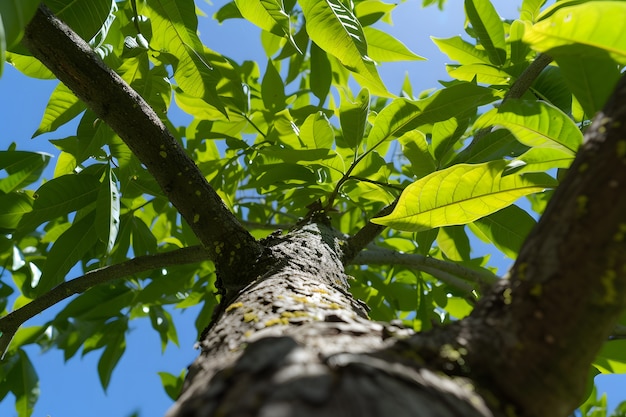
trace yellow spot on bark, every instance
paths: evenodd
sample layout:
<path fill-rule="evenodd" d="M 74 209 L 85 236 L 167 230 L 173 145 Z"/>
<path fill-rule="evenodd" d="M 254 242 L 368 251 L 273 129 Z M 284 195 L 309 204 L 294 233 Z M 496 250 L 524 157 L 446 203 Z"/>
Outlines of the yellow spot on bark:
<path fill-rule="evenodd" d="M 167 152 L 163 151 L 160 151 L 159 154 L 162 158 L 166 158 L 167 156 Z"/>
<path fill-rule="evenodd" d="M 269 327 L 272 326 L 281 324 L 284 325 L 288 325 L 289 323 L 287 318 L 274 318 L 265 322 L 265 326 Z"/>
<path fill-rule="evenodd" d="M 531 288 L 530 293 L 530 294 L 536 297 L 537 297 L 541 296 L 542 292 L 542 285 L 540 284 L 536 284 Z"/>
<path fill-rule="evenodd" d="M 582 163 L 579 167 L 578 169 L 579 173 L 583 173 L 587 170 L 589 166 L 588 163 Z"/>
<path fill-rule="evenodd" d="M 201 197 L 201 191 L 197 190 L 195 191 L 195 195 L 199 197 L 200 195 Z"/>
<path fill-rule="evenodd" d="M 198 223 L 200 218 L 200 215 L 199 214 L 195 214 L 193 218 L 193 223 Z"/>
<path fill-rule="evenodd" d="M 618 227 L 618 231 L 614 234 L 613 239 L 616 242 L 623 242 L 626 234 L 626 224 L 621 223 Z"/>
<path fill-rule="evenodd" d="M 304 304 L 308 303 L 308 299 L 306 297 L 302 296 L 293 296 L 293 299 L 296 301 L 300 302 Z"/>
<path fill-rule="evenodd" d="M 311 291 L 323 294 L 328 294 L 328 291 L 322 288 L 316 288 L 318 289 L 314 289 Z"/>
<path fill-rule="evenodd" d="M 329 303 L 328 306 L 330 309 L 334 309 L 336 310 L 342 308 L 336 303 Z"/>
<path fill-rule="evenodd" d="M 511 304 L 512 300 L 512 289 L 508 288 L 503 291 L 503 301 L 505 305 L 507 305 Z"/>
<path fill-rule="evenodd" d="M 239 308 L 243 307 L 243 303 L 242 302 L 238 302 L 230 305 L 225 309 L 225 312 L 228 312 L 233 310 Z"/>
<path fill-rule="evenodd" d="M 621 140 L 617 142 L 616 147 L 617 154 L 620 158 L 625 156 L 626 154 L 626 140 Z"/>
<path fill-rule="evenodd" d="M 251 322 L 255 322 L 255 323 L 259 321 L 258 317 L 255 313 L 249 312 L 250 313 L 245 313 L 243 317 L 244 322 L 248 323 Z"/>

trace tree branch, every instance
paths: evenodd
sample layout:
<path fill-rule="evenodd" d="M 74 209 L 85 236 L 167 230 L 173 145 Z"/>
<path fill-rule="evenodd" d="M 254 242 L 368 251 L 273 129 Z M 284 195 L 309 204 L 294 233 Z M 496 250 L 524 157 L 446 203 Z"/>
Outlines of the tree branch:
<path fill-rule="evenodd" d="M 154 255 L 141 256 L 122 263 L 96 269 L 74 279 L 64 282 L 25 305 L 0 319 L 0 352 L 3 357 L 15 333 L 22 324 L 31 318 L 72 295 L 81 293 L 95 286 L 130 276 L 137 273 L 174 265 L 186 264 L 208 260 L 207 252 L 202 246 L 193 246 Z"/>
<path fill-rule="evenodd" d="M 461 265 L 436 259 L 418 254 L 408 254 L 382 248 L 377 248 L 359 252 L 351 263 L 354 264 L 364 264 L 403 265 L 423 271 L 430 274 L 444 282 L 465 291 L 471 291 L 476 287 L 467 283 L 469 281 L 484 286 L 490 285 L 494 283 L 499 279 L 496 275 L 467 268 Z"/>
<path fill-rule="evenodd" d="M 584 395 L 589 367 L 602 345 L 614 331 L 617 322 L 626 307 L 626 198 L 623 191 L 626 180 L 626 76 L 623 76 L 605 107 L 595 118 L 585 135 L 585 141 L 567 175 L 556 191 L 542 217 L 527 239 L 510 273 L 510 281 L 499 284 L 491 294 L 483 298 L 468 320 L 458 328 L 458 339 L 464 341 L 463 347 L 474 354 L 468 361 L 507 398 L 525 412 L 524 416 L 567 415 L 576 407 Z"/>
<path fill-rule="evenodd" d="M 33 19 L 26 28 L 23 42 L 33 55 L 43 63 L 91 109 L 120 136 L 132 151 L 154 177 L 167 197 L 178 210 L 207 250 L 211 259 L 215 261 L 218 271 L 235 272 L 241 264 L 252 263 L 260 253 L 260 245 L 239 223 L 233 214 L 229 211 L 190 158 L 143 98 L 102 62 L 87 43 L 56 17 L 42 4 Z"/>

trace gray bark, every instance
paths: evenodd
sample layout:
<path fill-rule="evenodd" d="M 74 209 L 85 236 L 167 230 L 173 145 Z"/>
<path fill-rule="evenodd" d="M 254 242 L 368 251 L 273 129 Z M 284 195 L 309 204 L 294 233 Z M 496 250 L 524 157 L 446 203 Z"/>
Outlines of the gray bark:
<path fill-rule="evenodd" d="M 400 353 L 393 347 L 397 339 L 409 337 L 413 332 L 395 325 L 368 321 L 364 307 L 350 295 L 342 262 L 341 240 L 323 223 L 311 223 L 278 238 L 272 238 L 265 242 L 264 261 L 272 263 L 273 267 L 249 286 L 227 306 L 200 344 L 202 352 L 191 367 L 182 396 L 167 415 L 171 417 L 230 416 L 426 416 L 430 417 L 459 416 L 492 416 L 484 401 L 467 379 L 448 376 L 420 365 L 408 351 Z"/>

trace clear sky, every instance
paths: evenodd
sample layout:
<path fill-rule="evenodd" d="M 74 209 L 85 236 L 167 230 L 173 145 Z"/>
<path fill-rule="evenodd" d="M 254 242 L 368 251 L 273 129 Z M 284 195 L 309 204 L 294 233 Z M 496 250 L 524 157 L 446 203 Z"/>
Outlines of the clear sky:
<path fill-rule="evenodd" d="M 83 357 L 77 356 L 64 363 L 62 352 L 55 350 L 42 353 L 35 346 L 27 349 L 40 378 L 41 396 L 33 414 L 37 417 L 132 416 L 136 411 L 139 416 L 161 416 L 171 404 L 162 387 L 157 372 L 164 371 L 178 375 L 198 354 L 193 348 L 196 336 L 194 325 L 197 309 L 173 312 L 181 347 L 169 345 L 165 353 L 161 354 L 159 335 L 151 328 L 148 319 L 131 321 L 131 332 L 127 336 L 127 348 L 112 377 L 108 392 L 103 393 L 97 374 L 97 364 L 101 351 L 91 352 Z M 402 41 L 414 52 L 429 59 L 413 63 L 384 64 L 381 70 L 382 77 L 391 91 L 398 91 L 407 71 L 416 92 L 436 87 L 438 79 L 449 79 L 443 68 L 446 57 L 434 46 L 429 37 L 447 37 L 462 34 L 464 17 L 459 1 L 449 1 L 444 13 L 434 8 L 420 9 L 421 0 L 412 0 L 399 5 L 394 14 L 394 27 L 384 27 Z M 40 150 L 56 153 L 48 140 L 67 137 L 74 133 L 75 123 L 49 134 L 30 139 L 40 121 L 50 94 L 57 82 L 29 79 L 6 65 L 0 83 L 0 149 L 6 149 L 11 142 L 16 142 L 20 150 Z M 219 26 L 209 18 L 200 18 L 200 34 L 207 46 L 236 60 L 253 59 L 261 63 L 266 61 L 260 43 L 257 29 L 247 22 L 230 20 Z M 626 385 L 626 377 L 610 375 L 596 378 L 600 392 L 608 391 L 611 408 L 626 398 L 626 394 L 621 387 Z M 516 8 L 520 1 L 493 1 L 502 17 L 513 18 L 518 16 Z M 0 404 L 0 417 L 15 417 L 13 397 L 9 395 Z M 196 4 L 211 17 L 225 1 L 219 0 L 210 5 L 201 1 Z M 43 324 L 60 309 L 55 308 L 32 319 L 27 325 Z M 503 274 L 510 263 L 500 255 L 494 255 L 492 263 L 500 268 L 499 273 Z M 70 278 L 80 275 L 80 271 L 72 271 Z M 178 123 L 184 123 L 185 118 L 179 118 Z"/>

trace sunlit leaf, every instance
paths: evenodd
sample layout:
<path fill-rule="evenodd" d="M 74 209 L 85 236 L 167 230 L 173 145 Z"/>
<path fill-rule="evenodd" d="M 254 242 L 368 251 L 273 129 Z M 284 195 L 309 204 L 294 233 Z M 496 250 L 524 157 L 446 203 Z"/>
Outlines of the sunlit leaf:
<path fill-rule="evenodd" d="M 0 170 L 5 170 L 10 176 L 0 179 L 0 192 L 7 193 L 20 189 L 34 182 L 39 179 L 44 169 L 47 165 L 52 155 L 45 153 L 21 151 L 0 151 Z"/>
<path fill-rule="evenodd" d="M 318 112 L 309 116 L 305 121 L 300 128 L 300 134 L 299 136 L 305 146 L 309 149 L 330 149 L 334 141 L 334 133 L 330 122 L 322 112 Z"/>
<path fill-rule="evenodd" d="M 43 133 L 51 132 L 73 119 L 86 109 L 85 104 L 74 95 L 63 83 L 59 83 L 51 95 L 45 110 L 42 120 L 33 137 L 37 136 Z"/>
<path fill-rule="evenodd" d="M 621 374 L 626 373 L 626 340 L 613 340 L 605 343 L 596 358 L 593 365 L 603 373 L 612 373 Z"/>
<path fill-rule="evenodd" d="M 496 94 L 493 90 L 470 83 L 463 83 L 439 90 L 429 97 L 422 100 L 414 101 L 403 99 L 397 99 L 383 109 L 376 118 L 372 129 L 367 139 L 368 148 L 372 148 L 387 140 L 401 135 L 424 124 L 431 124 L 456 117 L 460 119 L 468 117 L 474 113 L 478 107 L 494 100 Z"/>
<path fill-rule="evenodd" d="M 25 194 L 16 192 L 13 192 L 8 194 L 0 194 L 0 206 L 2 209 L 0 212 L 0 232 L 5 233 L 10 233 L 16 228 L 23 217 L 32 210 L 33 200 L 31 197 Z"/>
<path fill-rule="evenodd" d="M 510 162 L 507 168 L 507 173 L 517 173 L 517 174 L 529 172 L 545 172 L 551 169 L 560 168 L 568 168 L 574 160 L 574 156 L 570 153 L 558 149 L 544 148 L 532 148 Z"/>
<path fill-rule="evenodd" d="M 423 60 L 426 59 L 414 53 L 410 50 L 401 42 L 389 34 L 373 27 L 365 27 L 363 30 L 367 40 L 368 48 L 368 53 L 371 59 L 378 62 L 410 61 L 415 60 Z"/>
<path fill-rule="evenodd" d="M 415 232 L 443 226 L 467 224 L 506 207 L 522 196 L 538 192 L 556 186 L 556 181 L 546 174 L 535 174 L 502 176 L 507 162 L 501 160 L 477 165 L 461 164 L 431 174 L 409 185 L 402 194 L 396 207 L 390 215 L 372 219 L 373 223 L 384 225 L 397 229 Z"/>
<path fill-rule="evenodd" d="M 481 44 L 486 51 L 492 64 L 499 65 L 503 65 L 506 60 L 506 46 L 504 32 L 504 25 L 492 4 L 489 0 L 465 0 L 465 10 L 471 24 Z"/>
<path fill-rule="evenodd" d="M 554 106 L 542 101 L 513 100 L 508 100 L 497 109 L 492 110 L 486 113 L 477 120 L 474 127 L 478 129 L 493 125 L 502 126 L 510 130 L 520 142 L 528 146 L 557 149 L 574 155 L 582 142 L 582 134 L 574 122 L 560 110 Z"/>
<path fill-rule="evenodd" d="M 464 40 L 459 36 L 448 38 L 439 38 L 431 37 L 431 38 L 441 51 L 447 55 L 451 59 L 464 65 L 473 64 L 490 64 L 489 55 L 484 50 L 476 48 L 477 47 Z"/>
<path fill-rule="evenodd" d="M 300 4 L 307 22 L 307 31 L 311 39 L 321 48 L 338 59 L 342 64 L 352 72 L 356 80 L 365 87 L 369 88 L 373 94 L 384 96 L 390 95 L 379 76 L 374 63 L 368 55 L 366 39 L 360 23 L 351 10 L 346 7 L 340 0 L 301 0 Z"/>
<path fill-rule="evenodd" d="M 471 81 L 476 80 L 477 83 L 496 85 L 508 85 L 512 77 L 509 74 L 491 65 L 478 63 L 474 64 L 470 64 L 458 66 L 447 66 L 448 74 L 453 78 L 464 81 Z"/>
<path fill-rule="evenodd" d="M 403 135 L 398 139 L 402 146 L 402 151 L 403 153 L 411 163 L 410 170 L 416 178 L 421 178 L 435 171 L 436 169 L 436 163 L 428 148 L 428 144 L 424 134 L 417 130 L 411 130 Z"/>
<path fill-rule="evenodd" d="M 285 11 L 283 7 L 282 0 L 236 0 L 235 2 L 242 16 L 243 17 L 264 30 L 279 36 L 285 36 L 300 53 L 301 53 L 291 34 L 291 28 L 289 15 Z"/>
<path fill-rule="evenodd" d="M 367 118 L 369 113 L 370 101 L 370 95 L 368 89 L 362 89 L 357 96 L 355 102 L 343 101 L 339 110 L 339 117 L 344 139 L 351 148 L 356 149 L 362 141 L 367 123 Z"/>
<path fill-rule="evenodd" d="M 547 52 L 555 58 L 562 54 L 575 54 L 575 49 L 561 49 L 555 50 L 555 48 L 576 44 L 601 49 L 607 52 L 617 63 L 626 64 L 626 22 L 623 18 L 626 13 L 626 3 L 619 1 L 594 1 L 559 9 L 547 18 L 533 25 L 527 25 L 523 40 L 540 52 Z"/>
<path fill-rule="evenodd" d="M 204 47 L 197 34 L 197 19 L 194 2 L 189 0 L 151 0 L 146 3 L 151 10 L 150 15 L 153 27 L 153 36 L 149 44 L 155 49 L 167 52 L 176 57 L 174 77 L 180 88 L 187 94 L 201 98 L 225 115 L 226 111 L 217 93 L 216 87 L 221 77 L 216 69 L 209 61 L 204 52 Z M 164 55 L 163 59 L 166 63 L 169 59 Z"/>

